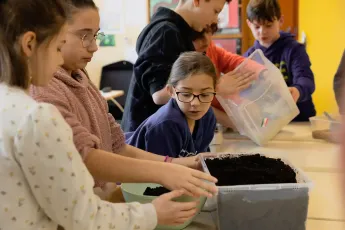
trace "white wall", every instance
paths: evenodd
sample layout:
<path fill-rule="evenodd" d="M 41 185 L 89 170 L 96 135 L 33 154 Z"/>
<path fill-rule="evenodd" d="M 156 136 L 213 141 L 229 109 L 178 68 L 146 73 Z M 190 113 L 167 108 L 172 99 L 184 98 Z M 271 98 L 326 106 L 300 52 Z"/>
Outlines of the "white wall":
<path fill-rule="evenodd" d="M 138 35 L 147 23 L 147 4 L 146 0 L 123 0 L 124 24 L 124 29 L 123 33 L 119 34 L 115 34 L 115 39 L 116 47 L 99 47 L 99 50 L 95 53 L 92 62 L 88 63 L 87 70 L 91 79 L 99 87 L 101 70 L 103 66 L 117 61 L 124 60 L 132 61 L 133 62 L 136 58 L 135 46 Z M 102 0 L 94 0 L 98 7 L 102 7 Z"/>

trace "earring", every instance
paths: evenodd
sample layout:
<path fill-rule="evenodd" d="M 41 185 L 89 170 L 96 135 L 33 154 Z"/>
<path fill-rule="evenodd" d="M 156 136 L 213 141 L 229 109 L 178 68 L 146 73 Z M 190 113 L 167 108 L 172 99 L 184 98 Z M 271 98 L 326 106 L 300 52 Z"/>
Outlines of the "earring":
<path fill-rule="evenodd" d="M 30 65 L 30 59 L 27 59 L 28 73 L 29 79 L 28 77 L 29 85 L 31 85 L 32 81 L 32 73 Z"/>

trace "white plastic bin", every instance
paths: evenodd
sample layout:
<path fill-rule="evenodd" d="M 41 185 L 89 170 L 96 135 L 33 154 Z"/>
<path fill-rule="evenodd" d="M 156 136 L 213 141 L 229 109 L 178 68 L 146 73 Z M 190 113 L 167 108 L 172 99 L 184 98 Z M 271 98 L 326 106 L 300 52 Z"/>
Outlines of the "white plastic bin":
<path fill-rule="evenodd" d="M 299 169 L 293 166 L 289 161 L 280 158 L 283 162 L 291 167 L 296 173 L 296 177 L 297 183 L 285 184 L 272 184 L 250 185 L 228 186 L 218 186 L 219 192 L 217 196 L 217 208 L 218 230 L 292 230 L 305 230 L 309 203 L 309 190 L 314 186 L 309 178 Z M 210 173 L 206 165 L 205 160 L 212 157 L 202 157 L 202 164 L 205 172 Z M 229 157 L 237 157 L 244 154 L 236 153 L 231 153 Z"/>
<path fill-rule="evenodd" d="M 287 86 L 279 69 L 268 60 L 264 55 L 261 50 L 257 50 L 248 58 L 251 60 L 265 66 L 267 69 L 262 70 L 258 76 L 258 78 L 249 88 L 230 98 L 224 98 L 218 95 L 217 98 L 229 117 L 231 118 L 240 134 L 246 136 L 259 145 L 264 145 L 276 135 L 281 129 L 295 118 L 299 114 L 299 110 L 291 95 Z M 246 68 L 249 60 L 245 60 L 239 67 L 235 70 L 242 71 L 241 68 Z"/>

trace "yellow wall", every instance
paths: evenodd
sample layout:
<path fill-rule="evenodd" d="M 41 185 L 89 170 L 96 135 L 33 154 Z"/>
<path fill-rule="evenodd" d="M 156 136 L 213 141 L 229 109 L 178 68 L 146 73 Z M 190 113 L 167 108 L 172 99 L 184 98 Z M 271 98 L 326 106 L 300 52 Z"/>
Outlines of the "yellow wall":
<path fill-rule="evenodd" d="M 316 91 L 313 96 L 318 114 L 325 112 L 323 111 L 337 112 L 337 108 L 333 91 L 333 80 L 334 74 L 338 66 L 343 51 L 345 47 L 345 0 L 331 0 L 327 1 L 317 0 L 299 0 L 299 35 L 303 30 L 306 34 L 307 38 L 307 51 L 311 59 L 312 65 L 312 69 L 315 75 Z"/>

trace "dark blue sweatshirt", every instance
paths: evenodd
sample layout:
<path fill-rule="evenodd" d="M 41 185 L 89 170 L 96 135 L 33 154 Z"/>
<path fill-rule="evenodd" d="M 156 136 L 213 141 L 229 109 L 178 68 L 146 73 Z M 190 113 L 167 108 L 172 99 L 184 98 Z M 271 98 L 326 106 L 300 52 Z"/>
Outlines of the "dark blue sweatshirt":
<path fill-rule="evenodd" d="M 185 116 L 179 108 L 174 98 L 170 100 L 168 103 L 160 108 L 156 113 L 151 116 L 140 125 L 136 131 L 128 133 L 126 133 L 126 143 L 144 150 L 160 155 L 167 155 L 171 157 L 184 157 L 194 155 L 198 153 L 209 151 L 209 146 L 213 138 L 216 125 L 216 120 L 212 109 L 211 107 L 208 111 L 200 120 L 196 121 L 193 133 L 191 133 Z"/>
<path fill-rule="evenodd" d="M 315 90 L 314 76 L 311 68 L 311 63 L 310 61 L 304 45 L 297 42 L 292 34 L 281 32 L 280 34 L 280 38 L 267 48 L 261 46 L 259 42 L 256 40 L 254 46 L 249 49 L 243 56 L 247 57 L 257 49 L 261 49 L 266 57 L 274 64 L 278 67 L 283 75 L 288 87 L 296 87 L 300 93 L 300 97 L 297 103 L 300 113 L 293 121 L 308 121 L 310 117 L 315 116 L 316 112 L 314 104 L 313 105 L 312 95 Z"/>
<path fill-rule="evenodd" d="M 136 130 L 141 123 L 158 110 L 161 106 L 154 103 L 152 95 L 165 87 L 169 77 L 172 66 L 181 53 L 188 51 L 195 51 L 192 40 L 196 33 L 181 16 L 168 8 L 160 7 L 152 17 L 151 22 L 143 29 L 138 38 L 136 45 L 136 50 L 138 54 L 138 58 L 134 65 L 134 70 L 130 85 L 128 90 L 125 109 L 122 120 L 122 129 L 126 132 L 131 132 Z"/>

